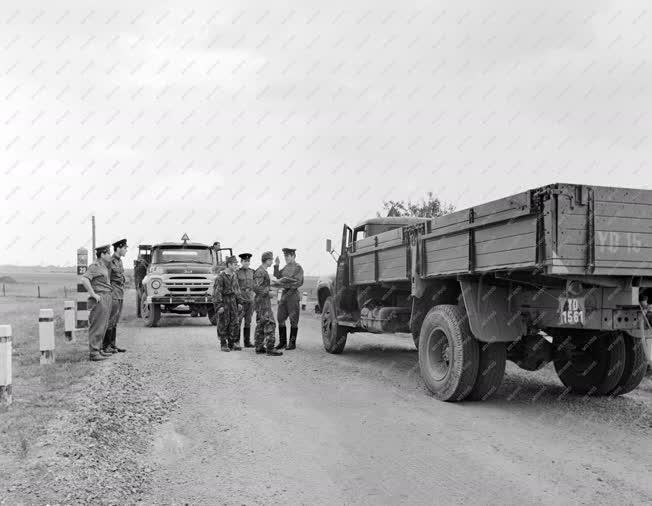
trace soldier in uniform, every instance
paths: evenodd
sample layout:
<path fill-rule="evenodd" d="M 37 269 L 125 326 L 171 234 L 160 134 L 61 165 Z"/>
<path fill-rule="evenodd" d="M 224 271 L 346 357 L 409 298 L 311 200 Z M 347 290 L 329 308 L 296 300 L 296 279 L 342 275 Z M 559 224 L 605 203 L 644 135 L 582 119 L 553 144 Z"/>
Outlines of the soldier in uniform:
<path fill-rule="evenodd" d="M 102 350 L 108 353 L 126 352 L 125 348 L 120 348 L 116 346 L 116 337 L 117 325 L 122 311 L 124 295 L 125 275 L 122 259 L 126 254 L 128 248 L 126 239 L 122 239 L 112 244 L 114 252 L 109 265 L 110 282 L 112 287 L 113 295 L 111 313 L 106 333 L 103 342 Z"/>
<path fill-rule="evenodd" d="M 254 306 L 253 276 L 254 272 L 250 267 L 250 260 L 253 254 L 247 253 L 243 253 L 239 255 L 241 262 L 241 266 L 236 273 L 239 285 L 244 301 L 242 304 L 243 308 L 239 318 L 238 341 L 240 333 L 239 328 L 244 320 L 243 333 L 244 348 L 249 348 L 253 346 L 251 343 L 251 323 Z"/>
<path fill-rule="evenodd" d="M 96 261 L 92 263 L 82 277 L 81 281 L 89 295 L 87 305 L 89 312 L 89 328 L 88 332 L 90 357 L 91 362 L 104 360 L 112 354 L 102 352 L 102 346 L 111 313 L 112 301 L 112 288 L 110 282 L 109 265 L 111 260 L 110 245 L 104 245 L 95 248 Z"/>
<path fill-rule="evenodd" d="M 138 300 L 140 301 L 142 297 L 143 288 L 142 287 L 142 282 L 143 278 L 147 275 L 147 270 L 149 266 L 147 261 L 141 253 L 137 259 L 136 264 L 134 270 L 134 279 L 136 287 L 138 294 Z M 139 303 L 137 307 L 137 317 L 141 318 L 141 304 Z"/>
<path fill-rule="evenodd" d="M 275 349 L 285 348 L 288 350 L 292 350 L 296 348 L 296 341 L 298 330 L 298 324 L 300 312 L 300 295 L 298 290 L 303 284 L 304 278 L 303 269 L 296 261 L 296 250 L 292 248 L 283 248 L 286 265 L 281 269 L 279 269 L 280 260 L 277 256 L 275 260 L 274 271 L 274 275 L 278 280 L 277 285 L 282 288 L 282 294 L 281 299 L 278 305 L 277 314 L 279 329 L 279 343 Z M 287 342 L 286 320 L 289 316 L 291 326 L 289 344 Z"/>
<path fill-rule="evenodd" d="M 270 290 L 271 286 L 270 279 L 267 269 L 272 265 L 273 253 L 268 251 L 263 253 L 261 258 L 262 263 L 255 271 L 253 277 L 253 288 L 255 295 L 256 326 L 255 331 L 255 343 L 256 353 L 262 354 L 265 353 L 271 356 L 279 356 L 283 353 L 274 349 L 275 337 L 275 323 L 270 301 L 271 292 Z"/>
<path fill-rule="evenodd" d="M 221 350 L 225 352 L 242 350 L 238 343 L 239 339 L 239 318 L 244 300 L 241 294 L 237 277 L 235 273 L 237 266 L 237 260 L 235 256 L 231 256 L 226 259 L 226 269 L 219 273 L 215 280 L 214 284 L 213 299 L 217 315 L 217 331 L 221 346 Z"/>

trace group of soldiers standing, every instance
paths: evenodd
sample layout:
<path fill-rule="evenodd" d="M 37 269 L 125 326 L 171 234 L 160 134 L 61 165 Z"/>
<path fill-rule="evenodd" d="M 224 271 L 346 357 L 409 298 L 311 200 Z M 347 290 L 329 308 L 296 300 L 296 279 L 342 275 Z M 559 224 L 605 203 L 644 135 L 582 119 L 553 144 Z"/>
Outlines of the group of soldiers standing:
<path fill-rule="evenodd" d="M 240 329 L 243 321 L 244 348 L 255 347 L 256 353 L 277 356 L 282 355 L 281 349 L 292 350 L 296 348 L 300 310 L 300 298 L 298 290 L 303 284 L 303 269 L 296 261 L 296 250 L 292 248 L 282 248 L 286 264 L 281 270 L 278 256 L 274 261 L 274 276 L 277 280 L 271 281 L 268 272 L 273 260 L 273 252 L 267 251 L 261 255 L 261 265 L 255 270 L 250 268 L 251 253 L 240 253 L 241 264 L 239 269 L 236 256 L 231 256 L 226 259 L 226 269 L 219 273 L 214 283 L 213 298 L 217 316 L 217 331 L 222 351 L 240 350 Z M 282 295 L 278 305 L 277 314 L 279 329 L 279 343 L 275 347 L 275 330 L 276 326 L 270 300 L 273 295 L 272 286 L 282 289 Z M 256 324 L 253 346 L 251 342 L 251 321 L 254 310 L 256 314 Z M 286 324 L 288 317 L 290 321 L 289 343 Z"/>
<path fill-rule="evenodd" d="M 87 305 L 89 312 L 89 342 L 90 360 L 95 361 L 105 360 L 114 353 L 125 352 L 126 350 L 117 346 L 116 341 L 117 326 L 122 310 L 124 295 L 125 277 L 122 259 L 126 254 L 128 248 L 126 239 L 122 239 L 113 243 L 113 255 L 111 255 L 110 245 L 103 245 L 95 248 L 95 260 L 82 276 L 82 283 L 89 294 Z"/>

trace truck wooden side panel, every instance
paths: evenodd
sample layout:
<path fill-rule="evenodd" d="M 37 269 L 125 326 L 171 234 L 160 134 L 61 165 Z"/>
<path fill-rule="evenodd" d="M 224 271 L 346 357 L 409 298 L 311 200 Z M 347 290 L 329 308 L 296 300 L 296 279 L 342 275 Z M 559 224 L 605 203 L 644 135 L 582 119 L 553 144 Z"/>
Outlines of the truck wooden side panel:
<path fill-rule="evenodd" d="M 350 255 L 352 282 L 356 284 L 368 284 L 386 281 L 397 281 L 408 280 L 407 271 L 407 245 L 403 244 L 403 230 L 399 228 L 356 241 L 354 245 L 354 250 Z"/>

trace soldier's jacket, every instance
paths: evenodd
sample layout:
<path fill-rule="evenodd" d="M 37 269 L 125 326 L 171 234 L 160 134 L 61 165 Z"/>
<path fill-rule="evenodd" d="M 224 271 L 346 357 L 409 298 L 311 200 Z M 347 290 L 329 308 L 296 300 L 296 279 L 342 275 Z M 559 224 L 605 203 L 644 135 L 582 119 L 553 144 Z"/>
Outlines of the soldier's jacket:
<path fill-rule="evenodd" d="M 120 300 L 124 299 L 124 291 L 125 279 L 123 263 L 120 257 L 114 254 L 109 265 L 110 281 L 114 298 Z"/>
<path fill-rule="evenodd" d="M 303 285 L 304 279 L 304 275 L 302 267 L 297 262 L 292 264 L 287 264 L 281 269 L 275 265 L 274 268 L 274 276 L 281 281 L 279 282 L 283 288 L 283 295 L 295 292 L 299 287 Z"/>
<path fill-rule="evenodd" d="M 241 304 L 245 301 L 241 293 L 236 274 L 230 274 L 225 270 L 218 274 L 215 280 L 213 290 L 213 300 L 216 310 L 218 310 L 224 306 L 224 301 L 225 297 L 236 296 L 237 303 Z"/>
<path fill-rule="evenodd" d="M 112 292 L 112 287 L 110 283 L 110 276 L 108 268 L 103 264 L 101 260 L 98 260 L 91 264 L 83 275 L 85 277 L 89 280 L 93 289 L 97 294 L 104 293 L 108 293 Z"/>
<path fill-rule="evenodd" d="M 269 275 L 265 267 L 261 265 L 255 271 L 253 275 L 253 290 L 255 294 L 255 301 L 257 306 L 262 303 L 270 304 L 269 297 L 269 292 L 271 284 Z"/>
<path fill-rule="evenodd" d="M 255 294 L 253 289 L 254 285 L 254 269 L 241 267 L 236 271 L 239 286 L 243 297 L 247 302 L 253 302 Z"/>

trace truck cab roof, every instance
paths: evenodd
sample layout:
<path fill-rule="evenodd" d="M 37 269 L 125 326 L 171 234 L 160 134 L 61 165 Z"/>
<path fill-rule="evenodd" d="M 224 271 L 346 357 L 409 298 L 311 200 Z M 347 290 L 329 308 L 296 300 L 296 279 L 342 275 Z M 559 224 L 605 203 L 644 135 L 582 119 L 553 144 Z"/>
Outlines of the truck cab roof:
<path fill-rule="evenodd" d="M 182 247 L 193 248 L 209 248 L 211 247 L 205 244 L 189 242 L 185 243 L 171 242 L 164 242 L 162 243 L 156 244 L 152 246 L 153 248 L 166 247 L 177 247 L 184 248 Z"/>

